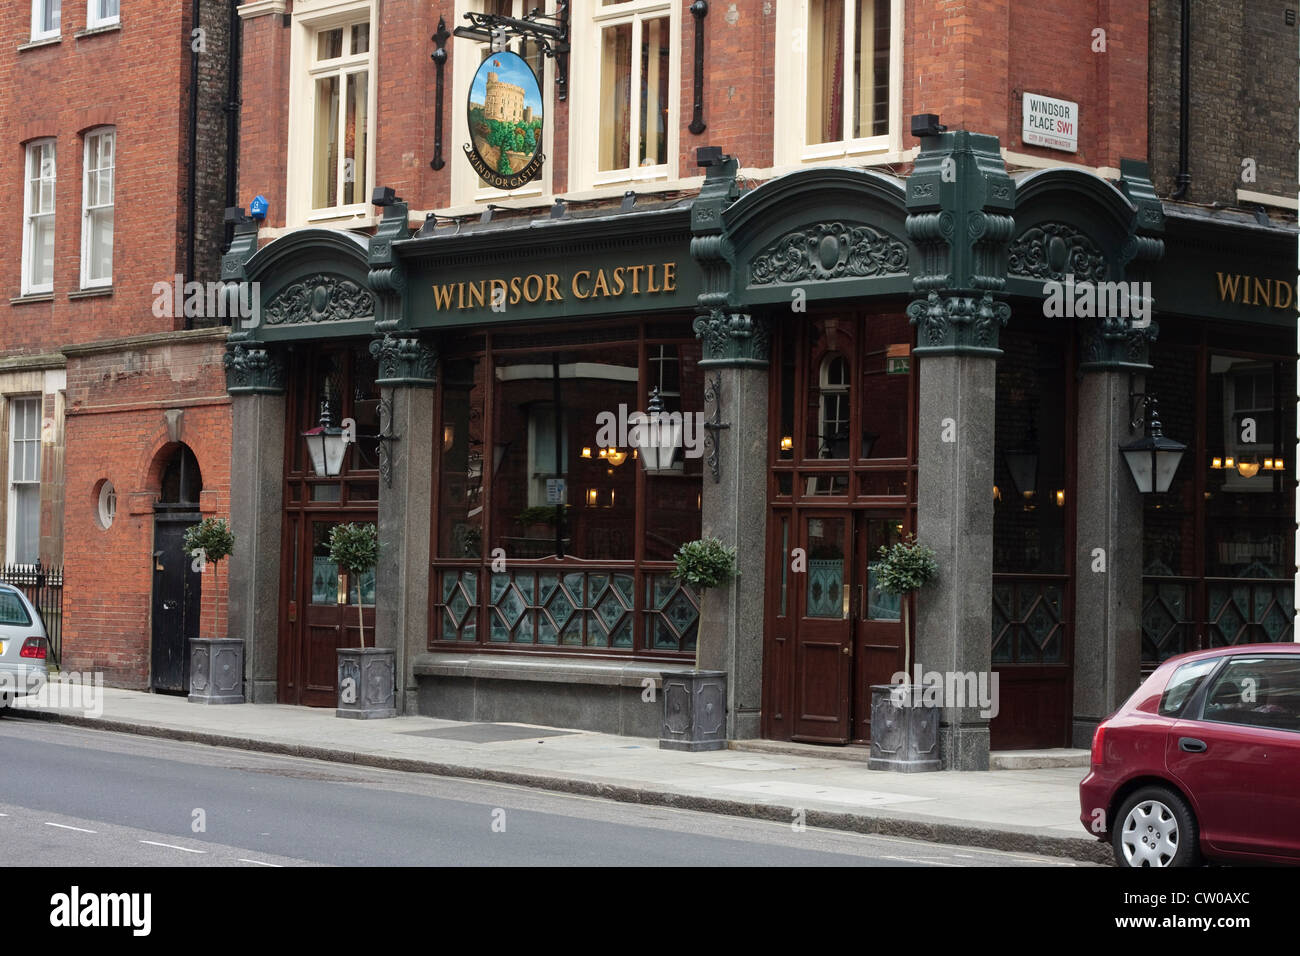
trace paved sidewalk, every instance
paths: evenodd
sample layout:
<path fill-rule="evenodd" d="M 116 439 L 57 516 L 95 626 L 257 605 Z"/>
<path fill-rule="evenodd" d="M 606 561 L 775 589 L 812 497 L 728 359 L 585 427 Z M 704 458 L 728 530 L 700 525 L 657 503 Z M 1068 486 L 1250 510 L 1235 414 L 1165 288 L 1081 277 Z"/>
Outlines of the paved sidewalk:
<path fill-rule="evenodd" d="M 367 721 L 336 718 L 333 710 L 279 705 L 198 705 L 176 697 L 104 688 L 100 717 L 71 706 L 14 707 L 3 719 L 44 719 L 109 730 L 401 770 L 489 780 L 624 801 L 788 821 L 804 810 L 807 825 L 1109 863 L 1109 847 L 1089 837 L 1079 824 L 1078 783 L 1087 770 L 1072 768 L 904 774 L 867 770 L 864 762 L 799 753 L 763 753 L 735 750 L 693 753 L 659 750 L 656 740 L 509 724 L 464 723 L 417 716 Z"/>

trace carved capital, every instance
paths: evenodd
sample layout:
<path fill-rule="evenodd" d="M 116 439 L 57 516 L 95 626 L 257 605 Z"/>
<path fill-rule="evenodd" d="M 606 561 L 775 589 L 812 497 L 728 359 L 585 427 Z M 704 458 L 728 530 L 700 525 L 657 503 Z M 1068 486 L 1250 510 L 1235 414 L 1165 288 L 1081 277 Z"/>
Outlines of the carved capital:
<path fill-rule="evenodd" d="M 230 394 L 283 394 L 285 381 L 283 360 L 278 353 L 258 348 L 247 348 L 242 344 L 229 345 L 223 361 L 226 371 L 227 389 Z"/>
<path fill-rule="evenodd" d="M 391 387 L 433 387 L 436 383 L 438 353 L 432 345 L 415 337 L 399 338 L 387 332 L 382 338 L 373 340 L 370 345 L 370 351 L 378 363 L 377 385 Z"/>
<path fill-rule="evenodd" d="M 1089 372 L 1100 371 L 1148 371 L 1151 367 L 1149 360 L 1149 345 L 1158 337 L 1158 324 L 1150 320 L 1148 311 L 1148 320 L 1141 325 L 1135 320 L 1118 316 L 1084 320 L 1081 333 L 1080 370 Z"/>
<path fill-rule="evenodd" d="M 917 345 L 915 352 L 919 356 L 946 354 L 1000 356 L 999 331 L 1009 320 L 1011 308 L 1006 302 L 995 300 L 988 291 L 981 296 L 959 295 L 943 295 L 931 290 L 926 298 L 912 301 L 906 308 L 910 321 L 917 329 Z"/>
<path fill-rule="evenodd" d="M 703 344 L 703 357 L 699 363 L 701 367 L 746 366 L 768 366 L 770 354 L 770 333 L 766 321 L 741 313 L 729 313 L 718 308 L 696 318 L 692 328 Z"/>

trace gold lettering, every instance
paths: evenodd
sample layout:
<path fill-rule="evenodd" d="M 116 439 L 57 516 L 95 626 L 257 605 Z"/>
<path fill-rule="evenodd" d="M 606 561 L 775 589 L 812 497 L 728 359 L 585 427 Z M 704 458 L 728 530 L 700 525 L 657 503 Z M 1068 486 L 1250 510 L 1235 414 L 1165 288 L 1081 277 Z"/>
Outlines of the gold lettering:
<path fill-rule="evenodd" d="M 590 272 L 586 270 L 580 270 L 574 273 L 571 285 L 574 297 L 578 299 L 586 299 L 590 295 L 582 292 L 579 287 L 579 281 L 580 277 L 590 277 Z"/>
<path fill-rule="evenodd" d="M 469 295 L 469 307 L 472 308 L 476 305 L 482 307 L 485 303 L 484 288 L 484 284 L 481 280 L 477 283 L 471 282 L 468 287 Z"/>
<path fill-rule="evenodd" d="M 449 309 L 451 305 L 452 293 L 452 287 L 449 285 L 433 285 L 433 290 L 436 310 L 442 310 Z"/>
<path fill-rule="evenodd" d="M 632 294 L 640 294 L 639 285 L 639 279 L 641 271 L 646 267 L 642 265 L 627 267 L 627 271 L 632 274 Z"/>
<path fill-rule="evenodd" d="M 622 266 L 613 270 L 612 275 L 613 286 L 612 291 L 612 296 L 622 296 L 625 286 L 622 276 L 623 270 Z"/>
<path fill-rule="evenodd" d="M 1277 280 L 1275 286 L 1275 295 L 1273 303 L 1274 308 L 1285 309 L 1290 307 L 1293 296 L 1293 288 L 1290 283 L 1281 280 Z M 1286 291 L 1286 298 L 1283 302 L 1281 294 L 1284 288 Z"/>
<path fill-rule="evenodd" d="M 1221 301 L 1226 300 L 1236 302 L 1241 275 L 1230 275 L 1226 277 L 1222 272 L 1216 273 L 1218 278 L 1219 292 Z"/>
<path fill-rule="evenodd" d="M 655 285 L 655 272 L 656 266 L 652 264 L 647 266 L 647 293 L 651 294 L 663 291 Z"/>
<path fill-rule="evenodd" d="M 559 275 L 551 273 L 545 276 L 546 286 L 546 302 L 563 301 L 563 297 L 559 288 Z"/>
<path fill-rule="evenodd" d="M 527 302 L 532 303 L 536 302 L 541 297 L 543 289 L 543 284 L 542 277 L 537 274 L 531 274 L 524 278 L 523 287 L 524 297 Z"/>
<path fill-rule="evenodd" d="M 1254 288 L 1255 304 L 1261 304 L 1260 293 L 1263 290 L 1263 295 L 1262 304 L 1268 305 L 1270 299 L 1272 280 L 1262 280 L 1256 277 L 1254 280 Z"/>
<path fill-rule="evenodd" d="M 663 263 L 663 292 L 670 293 L 675 291 L 675 272 L 676 262 Z"/>
<path fill-rule="evenodd" d="M 505 279 L 493 279 L 489 281 L 490 297 L 489 304 L 495 308 L 498 308 L 506 303 L 506 293 L 507 285 Z M 497 291 L 498 287 L 501 290 L 499 295 Z"/>
<path fill-rule="evenodd" d="M 510 279 L 510 294 L 509 303 L 512 305 L 518 304 L 521 298 L 520 277 L 515 276 Z"/>
<path fill-rule="evenodd" d="M 461 310 L 465 309 L 464 300 L 464 282 L 457 283 L 457 295 L 458 303 L 457 308 Z"/>
<path fill-rule="evenodd" d="M 609 292 L 608 286 L 604 270 L 602 269 L 596 271 L 596 277 L 593 285 L 592 294 L 593 297 L 600 296 L 608 296 Z"/>

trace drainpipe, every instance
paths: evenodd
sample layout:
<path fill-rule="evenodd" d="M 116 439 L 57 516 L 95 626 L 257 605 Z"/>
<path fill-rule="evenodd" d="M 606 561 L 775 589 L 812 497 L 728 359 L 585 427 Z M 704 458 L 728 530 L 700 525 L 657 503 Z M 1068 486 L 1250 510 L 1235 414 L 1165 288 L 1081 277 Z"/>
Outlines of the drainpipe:
<path fill-rule="evenodd" d="M 242 0 L 231 0 L 229 14 L 229 52 L 227 102 L 224 107 L 226 114 L 226 194 L 225 209 L 237 206 L 238 154 L 238 140 L 240 100 L 240 68 L 242 39 L 241 22 L 238 9 Z M 224 248 L 228 248 L 233 239 L 234 223 L 228 223 L 225 230 Z"/>
<path fill-rule="evenodd" d="M 1179 168 L 1176 178 L 1176 189 L 1171 198 L 1178 201 L 1185 197 L 1190 181 L 1188 150 L 1189 138 L 1189 101 L 1190 89 L 1189 70 L 1190 48 L 1190 0 L 1181 0 L 1180 41 L 1179 142 Z"/>
<path fill-rule="evenodd" d="M 198 52 L 191 40 L 188 152 L 188 194 L 186 268 L 185 273 L 187 282 L 194 280 L 197 211 L 196 192 L 196 176 L 199 69 Z M 199 27 L 200 11 L 200 0 L 193 0 L 192 5 L 191 31 Z M 184 326 L 187 330 L 193 327 L 192 318 L 187 313 Z"/>

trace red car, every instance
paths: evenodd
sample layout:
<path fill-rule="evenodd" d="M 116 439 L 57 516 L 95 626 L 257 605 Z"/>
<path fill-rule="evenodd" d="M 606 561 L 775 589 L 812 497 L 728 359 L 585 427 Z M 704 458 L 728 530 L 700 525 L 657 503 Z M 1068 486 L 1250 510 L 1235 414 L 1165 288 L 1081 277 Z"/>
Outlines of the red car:
<path fill-rule="evenodd" d="M 1164 662 L 1114 715 L 1100 723 L 1093 739 L 1090 773 L 1080 782 L 1081 822 L 1092 833 L 1111 842 L 1118 866 L 1194 866 L 1204 859 L 1300 864 L 1300 644 L 1278 643 L 1227 647 L 1181 655 Z"/>

